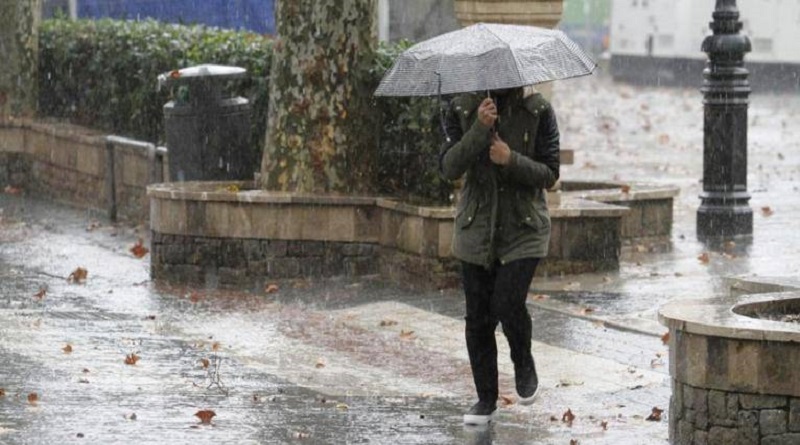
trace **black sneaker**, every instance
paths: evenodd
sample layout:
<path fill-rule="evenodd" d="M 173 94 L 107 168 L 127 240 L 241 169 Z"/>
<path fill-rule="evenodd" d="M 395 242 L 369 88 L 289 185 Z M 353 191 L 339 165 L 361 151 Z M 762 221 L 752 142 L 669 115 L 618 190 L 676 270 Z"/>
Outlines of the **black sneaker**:
<path fill-rule="evenodd" d="M 478 401 L 464 416 L 464 424 L 469 425 L 485 425 L 491 422 L 493 416 L 496 411 L 496 401 Z"/>
<path fill-rule="evenodd" d="M 515 372 L 516 389 L 519 397 L 518 403 L 521 405 L 529 405 L 533 403 L 538 394 L 539 388 L 537 375 L 534 367 L 530 367 L 527 371 Z"/>

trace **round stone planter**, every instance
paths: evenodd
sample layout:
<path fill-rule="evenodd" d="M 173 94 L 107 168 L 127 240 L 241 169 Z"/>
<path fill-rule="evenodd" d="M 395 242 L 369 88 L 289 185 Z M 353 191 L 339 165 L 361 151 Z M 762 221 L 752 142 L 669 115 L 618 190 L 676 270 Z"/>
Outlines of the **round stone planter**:
<path fill-rule="evenodd" d="M 563 11 L 563 0 L 454 0 L 455 15 L 463 26 L 467 26 L 481 22 L 539 26 L 547 28 L 554 28 L 561 19 Z"/>
<path fill-rule="evenodd" d="M 713 445 L 734 444 L 775 445 L 800 443 L 800 364 L 800 324 L 770 320 L 780 314 L 800 310 L 800 291 L 713 299 L 671 302 L 660 310 L 660 319 L 670 330 L 670 371 L 673 389 L 669 412 L 670 442 L 677 445 L 704 444 Z"/>

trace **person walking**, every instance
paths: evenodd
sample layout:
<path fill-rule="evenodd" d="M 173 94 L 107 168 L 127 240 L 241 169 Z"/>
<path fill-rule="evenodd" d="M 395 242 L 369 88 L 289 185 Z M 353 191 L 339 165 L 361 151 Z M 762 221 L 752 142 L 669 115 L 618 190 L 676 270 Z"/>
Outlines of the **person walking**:
<path fill-rule="evenodd" d="M 532 322 L 526 306 L 527 293 L 538 264 L 547 254 L 550 235 L 550 218 L 547 208 L 545 190 L 553 187 L 559 177 L 560 151 L 559 133 L 555 114 L 549 102 L 531 87 L 491 91 L 487 94 L 465 94 L 452 99 L 445 120 L 446 143 L 440 159 L 441 173 L 451 181 L 465 176 L 457 207 L 454 231 L 453 254 L 462 264 L 462 281 L 466 302 L 466 343 L 478 400 L 464 416 L 464 424 L 484 425 L 490 422 L 496 410 L 498 394 L 497 349 L 495 331 L 499 322 L 508 341 L 515 372 L 515 382 L 520 404 L 532 404 L 537 394 L 539 384 L 531 348 Z"/>

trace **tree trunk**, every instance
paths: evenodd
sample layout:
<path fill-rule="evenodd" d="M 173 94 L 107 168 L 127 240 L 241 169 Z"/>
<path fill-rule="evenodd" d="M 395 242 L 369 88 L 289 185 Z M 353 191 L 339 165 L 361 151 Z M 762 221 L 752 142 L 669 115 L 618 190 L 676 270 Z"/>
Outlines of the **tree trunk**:
<path fill-rule="evenodd" d="M 339 192 L 354 193 L 371 191 L 374 181 L 376 150 L 375 114 L 370 105 L 372 83 L 369 74 L 376 46 L 375 27 L 376 15 L 375 0 L 278 0 L 275 10 L 278 38 L 275 45 L 270 75 L 270 100 L 267 136 L 262 162 L 260 183 L 263 188 L 274 190 L 308 192 Z"/>
<path fill-rule="evenodd" d="M 1 0 L 0 5 L 0 62 L 0 115 L 20 115 L 29 116 L 35 114 L 37 108 L 38 94 L 38 31 L 41 15 L 41 0 Z"/>

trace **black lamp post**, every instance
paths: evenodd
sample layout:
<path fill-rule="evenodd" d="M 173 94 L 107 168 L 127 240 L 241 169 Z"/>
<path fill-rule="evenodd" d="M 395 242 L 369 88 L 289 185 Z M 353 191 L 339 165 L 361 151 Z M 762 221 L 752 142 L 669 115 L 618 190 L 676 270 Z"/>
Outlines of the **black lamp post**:
<path fill-rule="evenodd" d="M 710 27 L 714 34 L 705 38 L 701 49 L 708 54 L 708 62 L 705 70 L 702 91 L 704 95 L 704 151 L 703 190 L 700 196 L 701 204 L 697 212 L 697 234 L 699 239 L 725 238 L 752 234 L 752 210 L 749 205 L 750 196 L 747 190 L 747 149 L 748 97 L 751 90 L 748 79 L 749 72 L 744 66 L 744 54 L 752 49 L 749 38 L 739 33 L 742 27 L 735 0 L 717 0 Z"/>

